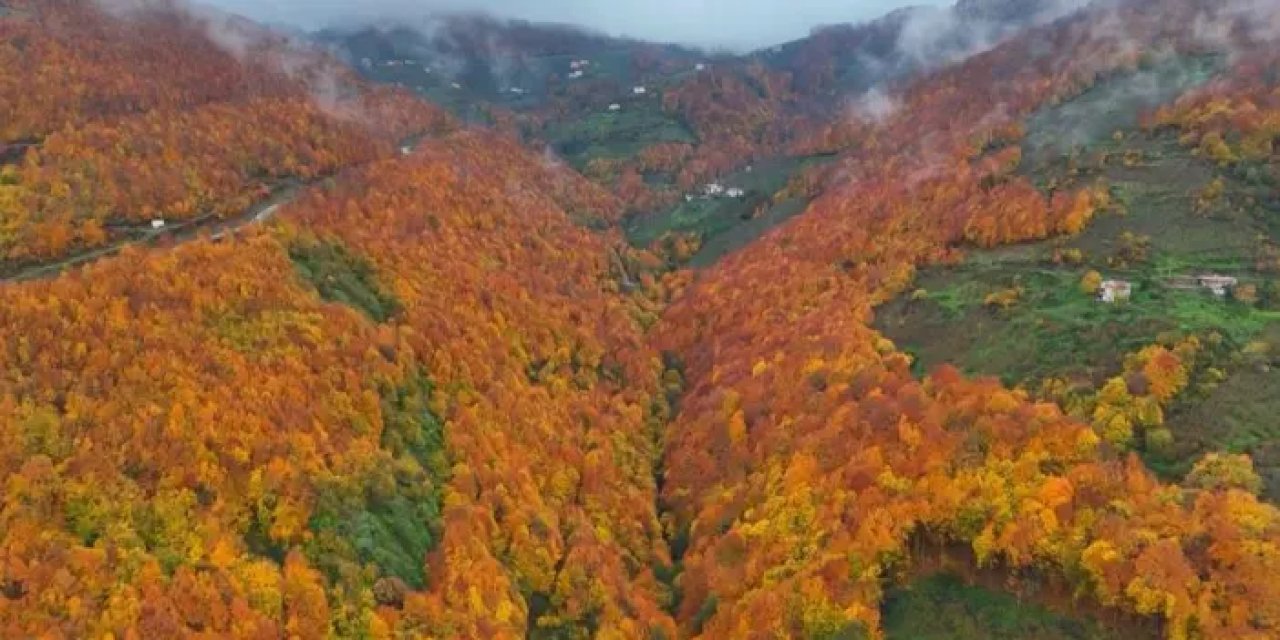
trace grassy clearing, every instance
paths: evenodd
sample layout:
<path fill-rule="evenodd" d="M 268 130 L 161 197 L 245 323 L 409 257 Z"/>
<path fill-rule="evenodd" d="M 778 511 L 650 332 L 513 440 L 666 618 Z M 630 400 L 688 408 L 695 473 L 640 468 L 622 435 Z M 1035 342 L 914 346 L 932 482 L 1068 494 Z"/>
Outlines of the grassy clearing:
<path fill-rule="evenodd" d="M 1215 451 L 1250 454 L 1264 483 L 1264 496 L 1273 501 L 1280 501 L 1280 422 L 1275 419 L 1280 413 L 1280 323 L 1271 323 L 1255 340 L 1253 344 L 1230 367 L 1229 377 L 1223 383 L 1202 389 L 1174 408 L 1167 425 L 1178 435 L 1175 449 L 1164 456 L 1149 456 L 1148 464 L 1165 475 L 1179 477 L 1189 471 L 1191 463 L 1205 453 Z"/>
<path fill-rule="evenodd" d="M 911 586 L 892 591 L 887 597 L 882 609 L 885 637 L 889 640 L 1120 640 L 1121 634 L 1092 623 L 1066 617 L 1039 606 L 1020 602 L 1012 595 L 966 585 L 958 577 L 942 574 L 914 582 Z"/>
<path fill-rule="evenodd" d="M 630 101 L 620 111 L 594 113 L 578 119 L 557 122 L 549 126 L 542 134 L 562 157 L 580 171 L 592 159 L 632 157 L 650 145 L 665 142 L 695 142 L 696 138 L 682 123 L 664 114 L 658 104 Z"/>
<path fill-rule="evenodd" d="M 1008 384 L 1033 386 L 1047 377 L 1061 377 L 1096 383 L 1119 371 L 1123 356 L 1153 342 L 1161 333 L 1202 334 L 1215 330 L 1241 346 L 1276 317 L 1240 304 L 1223 301 L 1199 291 L 1169 290 L 1152 280 L 1140 281 L 1129 303 L 1103 304 L 1078 288 L 1086 269 L 1049 268 L 1028 264 L 966 265 L 951 269 L 926 272 L 917 283 L 927 293 L 899 299 L 880 309 L 878 327 L 905 349 L 915 355 L 922 372 L 942 363 L 954 363 L 970 374 L 997 375 Z M 988 295 L 1014 288 L 1022 289 L 1019 301 L 1007 311 L 985 305 Z"/>
<path fill-rule="evenodd" d="M 402 304 L 390 293 L 385 291 L 378 282 L 372 264 L 362 256 L 351 253 L 341 244 L 326 242 L 304 243 L 300 242 L 289 248 L 289 255 L 299 276 L 312 285 L 324 300 L 348 305 L 360 311 L 376 322 L 384 322 L 400 311 Z"/>
<path fill-rule="evenodd" d="M 778 224 L 801 212 L 807 203 L 804 199 L 791 199 L 772 204 L 772 196 L 783 188 L 791 177 L 811 166 L 828 161 L 826 157 L 775 158 L 755 164 L 748 170 L 739 171 L 720 180 L 726 187 L 742 188 L 746 195 L 742 198 L 696 199 L 681 203 L 662 213 L 634 217 L 626 226 L 627 236 L 634 246 L 647 246 L 667 232 L 695 233 L 701 236 L 704 247 L 690 260 L 693 266 L 702 267 L 710 265 L 724 255 L 747 244 Z"/>
<path fill-rule="evenodd" d="M 1224 341 L 1210 365 L 1226 374 L 1226 381 L 1199 380 L 1166 412 L 1166 424 L 1174 434 L 1174 446 L 1162 453 L 1146 452 L 1147 463 L 1165 478 L 1179 479 L 1204 452 L 1223 451 L 1250 453 L 1265 482 L 1267 496 L 1280 500 L 1280 428 L 1273 418 L 1280 409 L 1280 318 L 1267 294 L 1258 305 L 1215 298 L 1206 292 L 1177 290 L 1166 286 L 1171 278 L 1208 273 L 1231 275 L 1274 296 L 1277 274 L 1258 270 L 1259 259 L 1280 245 L 1280 201 L 1269 178 L 1248 167 L 1222 168 L 1199 158 L 1170 136 L 1130 131 L 1114 135 L 1135 121 L 1137 110 L 1206 80 L 1221 61 L 1210 58 L 1193 58 L 1159 64 L 1148 72 L 1110 80 L 1072 101 L 1037 114 L 1030 120 L 1022 171 L 1045 190 L 1093 185 L 1109 188 L 1114 205 L 1076 237 L 975 252 L 962 266 L 922 269 L 915 285 L 924 292 L 910 292 L 878 309 L 877 327 L 916 357 L 920 372 L 947 361 L 970 373 L 998 376 L 1007 383 L 1035 389 L 1041 379 L 1057 377 L 1092 386 L 1119 372 L 1124 355 L 1158 341 L 1162 334 L 1220 335 Z M 1131 302 L 1114 305 L 1101 304 L 1080 289 L 1080 279 L 1090 270 L 1135 284 Z M 1013 289 L 1021 292 L 1007 310 L 985 304 L 988 295 Z M 1205 197 L 1220 182 L 1220 196 Z"/>
<path fill-rule="evenodd" d="M 1174 57 L 1150 61 L 1134 72 L 1124 73 L 1098 83 L 1087 91 L 1064 103 L 1040 110 L 1028 120 L 1028 136 L 1024 139 L 1024 157 L 1033 164 L 1050 161 L 1077 148 L 1091 145 L 1105 140 L 1118 130 L 1129 130 L 1137 127 L 1141 112 L 1171 101 L 1191 89 L 1205 83 L 1224 68 L 1225 60 L 1220 55 Z"/>
<path fill-rule="evenodd" d="M 999 376 L 1009 384 L 1033 384 L 1051 375 L 1096 380 L 1115 373 L 1124 354 L 1151 343 L 1163 332 L 1196 333 L 1218 331 L 1241 346 L 1275 319 L 1266 313 L 1217 299 L 1202 292 L 1170 290 L 1163 283 L 1172 277 L 1210 272 L 1236 276 L 1247 282 L 1262 279 L 1253 270 L 1254 257 L 1268 231 L 1266 210 L 1247 205 L 1249 186 L 1223 175 L 1228 195 L 1197 211 L 1196 199 L 1219 174 L 1167 138 L 1136 135 L 1106 143 L 1114 157 L 1100 169 L 1077 172 L 1077 180 L 1109 185 L 1115 208 L 1101 213 L 1083 233 L 1075 237 L 976 252 L 958 268 L 922 270 L 916 285 L 928 295 L 904 296 L 880 310 L 879 328 L 918 356 L 922 370 L 949 361 L 972 373 Z M 1088 270 L 1135 283 L 1135 294 L 1128 304 L 1104 305 L 1079 290 L 1079 281 Z M 995 311 L 983 304 L 989 294 L 1020 287 L 1021 297 L 1009 310 Z M 1073 266 L 1055 264 L 1053 256 L 1076 252 L 1080 263 Z M 1126 151 L 1139 160 L 1125 164 L 1116 159 Z"/>

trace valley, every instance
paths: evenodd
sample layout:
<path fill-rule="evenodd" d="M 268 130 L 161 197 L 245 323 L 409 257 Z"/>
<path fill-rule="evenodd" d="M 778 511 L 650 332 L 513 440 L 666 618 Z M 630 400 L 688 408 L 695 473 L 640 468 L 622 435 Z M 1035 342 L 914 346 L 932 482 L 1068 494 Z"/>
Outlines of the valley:
<path fill-rule="evenodd" d="M 241 18 L 177 3 L 5 0 L 0 6 L 0 496 L 0 637 L 531 638 L 958 640 L 1259 639 L 1280 635 L 1280 435 L 1272 421 L 1280 375 L 1280 10 L 1248 0 L 962 1 L 950 7 L 907 7 L 865 24 L 820 26 L 804 39 L 739 54 L 630 40 L 564 27 L 460 13 L 284 33 Z"/>

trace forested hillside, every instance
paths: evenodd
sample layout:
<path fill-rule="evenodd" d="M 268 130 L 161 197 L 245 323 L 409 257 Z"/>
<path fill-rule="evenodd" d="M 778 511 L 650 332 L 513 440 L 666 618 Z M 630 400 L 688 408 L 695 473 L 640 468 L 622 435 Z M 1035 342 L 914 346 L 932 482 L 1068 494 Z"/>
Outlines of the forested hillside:
<path fill-rule="evenodd" d="M 0 637 L 676 638 L 1095 637 L 1262 639 L 1280 637 L 1280 512 L 1273 503 L 1268 406 L 1280 233 L 1280 8 L 1259 0 L 1121 0 L 1045 15 L 1012 11 L 1010 3 L 961 2 L 960 17 L 1006 24 L 984 47 L 969 43 L 935 70 L 905 64 L 894 82 L 862 95 L 834 73 L 851 46 L 833 30 L 769 55 L 729 59 L 666 48 L 642 77 L 600 77 L 520 110 L 495 107 L 494 92 L 438 107 L 431 92 L 373 83 L 322 50 L 247 22 L 165 1 L 4 0 L 0 10 L 0 616 Z M 581 54 L 549 48 L 533 26 L 514 28 L 538 60 Z M 1222 298 L 1183 286 L 1212 271 L 1237 279 Z M 1097 298 L 1104 277 L 1132 282 L 1133 298 L 1109 306 Z M 617 43 L 581 35 L 564 41 L 609 56 Z M 617 92 L 640 81 L 652 90 L 609 112 Z M 482 20 L 455 35 L 455 47 L 494 26 Z M 719 200 L 703 187 L 713 180 L 744 192 Z"/>

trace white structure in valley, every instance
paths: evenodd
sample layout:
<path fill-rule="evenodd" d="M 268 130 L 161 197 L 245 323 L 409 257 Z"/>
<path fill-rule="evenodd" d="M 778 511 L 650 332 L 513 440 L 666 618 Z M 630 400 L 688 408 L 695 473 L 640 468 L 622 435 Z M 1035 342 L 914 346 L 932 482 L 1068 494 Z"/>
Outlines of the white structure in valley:
<path fill-rule="evenodd" d="M 1105 303 L 1115 303 L 1129 300 L 1132 295 L 1132 283 L 1121 280 L 1106 280 L 1101 283 L 1098 292 L 1098 296 L 1099 300 Z"/>

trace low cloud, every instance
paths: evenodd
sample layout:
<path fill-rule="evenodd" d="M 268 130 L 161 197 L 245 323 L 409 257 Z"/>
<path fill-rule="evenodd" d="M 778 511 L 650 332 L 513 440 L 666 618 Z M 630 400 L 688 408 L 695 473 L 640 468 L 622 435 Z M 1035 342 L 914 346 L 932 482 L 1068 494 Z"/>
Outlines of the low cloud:
<path fill-rule="evenodd" d="M 884 122 L 896 113 L 900 105 L 896 99 L 877 86 L 859 97 L 851 101 L 849 106 L 850 116 L 861 121 L 879 124 Z"/>
<path fill-rule="evenodd" d="M 866 21 L 907 5 L 946 5 L 946 0 L 744 0 L 615 0 L 608 2 L 593 0 L 410 0 L 204 0 L 217 7 L 268 22 L 289 24 L 311 29 L 393 20 L 416 20 L 428 14 L 440 12 L 481 11 L 501 17 L 572 24 L 612 34 L 648 40 L 741 50 L 758 48 L 804 37 L 816 25 Z"/>

